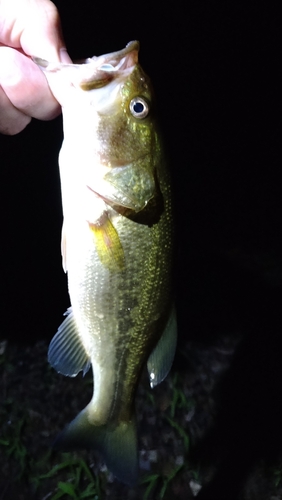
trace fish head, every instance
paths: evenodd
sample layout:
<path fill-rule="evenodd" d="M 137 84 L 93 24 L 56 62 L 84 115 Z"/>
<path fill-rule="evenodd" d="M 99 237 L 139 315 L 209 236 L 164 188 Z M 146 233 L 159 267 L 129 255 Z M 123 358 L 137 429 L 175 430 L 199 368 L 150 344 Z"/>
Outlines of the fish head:
<path fill-rule="evenodd" d="M 141 67 L 138 61 L 139 42 L 130 42 L 123 50 L 85 60 L 83 64 L 54 64 L 35 58 L 35 62 L 40 65 L 46 75 L 52 92 L 62 106 L 64 122 L 64 144 L 60 157 L 60 165 L 65 164 L 66 175 L 70 174 L 72 163 L 74 166 L 73 171 L 77 172 L 77 161 L 82 166 L 79 174 L 87 188 L 106 203 L 121 213 L 141 212 L 155 196 L 157 191 L 156 185 L 157 171 L 161 151 L 154 113 L 154 97 L 150 80 Z"/>

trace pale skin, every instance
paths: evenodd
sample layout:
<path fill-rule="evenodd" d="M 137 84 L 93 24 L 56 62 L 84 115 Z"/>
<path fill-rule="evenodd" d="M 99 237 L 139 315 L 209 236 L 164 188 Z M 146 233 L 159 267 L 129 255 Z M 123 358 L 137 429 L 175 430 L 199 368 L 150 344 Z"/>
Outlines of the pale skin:
<path fill-rule="evenodd" d="M 33 117 L 42 120 L 49 120 L 57 116 L 62 110 L 52 94 L 43 73 L 32 60 L 30 56 L 36 56 L 53 62 L 70 62 L 63 39 L 59 15 L 56 6 L 49 0 L 0 0 L 0 133 L 11 135 L 21 132 L 30 122 Z"/>

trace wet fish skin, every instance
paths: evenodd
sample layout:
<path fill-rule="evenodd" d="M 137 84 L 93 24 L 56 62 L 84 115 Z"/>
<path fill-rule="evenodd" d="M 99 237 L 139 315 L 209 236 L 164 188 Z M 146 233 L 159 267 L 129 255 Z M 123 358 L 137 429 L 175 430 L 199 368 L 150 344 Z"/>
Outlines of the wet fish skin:
<path fill-rule="evenodd" d="M 86 372 L 92 364 L 94 379 L 93 398 L 85 409 L 71 422 L 57 439 L 57 445 L 67 449 L 90 447 L 100 450 L 110 470 L 122 481 L 131 484 L 136 482 L 138 474 L 138 459 L 134 409 L 135 394 L 143 367 L 147 361 L 152 388 L 163 379 L 172 365 L 176 342 L 176 321 L 171 292 L 172 224 L 170 181 L 154 113 L 154 98 L 150 82 L 138 62 L 139 42 L 133 42 L 121 51 L 95 58 L 82 65 L 58 65 L 36 60 L 43 67 L 52 91 L 62 105 L 64 124 L 64 143 L 59 157 L 64 219 L 62 243 L 63 264 L 68 273 L 69 292 L 72 306 L 49 347 L 48 361 L 59 372 L 73 377 L 80 371 Z M 140 109 L 144 116 L 138 117 Z"/>

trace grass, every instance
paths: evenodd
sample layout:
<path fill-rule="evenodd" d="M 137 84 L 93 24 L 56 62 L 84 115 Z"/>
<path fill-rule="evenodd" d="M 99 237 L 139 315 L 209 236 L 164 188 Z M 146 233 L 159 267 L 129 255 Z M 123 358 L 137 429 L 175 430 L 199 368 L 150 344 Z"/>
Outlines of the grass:
<path fill-rule="evenodd" d="M 159 474 L 151 474 L 144 478 L 142 482 L 144 484 L 148 484 L 142 500 L 148 500 L 152 492 L 153 496 L 151 498 L 158 500 L 164 499 L 165 495 L 170 487 L 172 482 L 175 477 L 185 466 L 182 464 L 174 469 L 166 476 Z"/>
<path fill-rule="evenodd" d="M 193 398 L 187 398 L 183 390 L 181 378 L 178 372 L 175 372 L 171 378 L 172 395 L 171 399 L 170 408 L 170 418 L 174 418 L 177 410 L 183 410 L 187 411 L 191 409 L 195 406 L 195 402 Z"/>
<path fill-rule="evenodd" d="M 59 375 L 48 366 L 46 359 L 47 344 L 22 351 L 15 345 L 10 352 L 0 344 L 0 500 L 10 500 L 14 497 L 18 500 L 108 500 L 168 500 L 180 498 L 192 498 L 192 481 L 199 486 L 207 483 L 210 479 L 208 466 L 204 472 L 200 464 L 198 469 L 190 463 L 191 439 L 188 428 L 193 429 L 190 423 L 190 416 L 199 410 L 199 400 L 196 392 L 195 401 L 191 396 L 190 381 L 178 372 L 172 372 L 162 384 L 151 391 L 145 373 L 136 399 L 142 466 L 140 481 L 136 488 L 129 488 L 115 480 L 95 454 L 86 452 L 72 453 L 53 452 L 50 445 L 57 434 L 89 401 L 92 391 L 92 377 L 70 379 Z M 280 462 L 268 474 L 268 479 L 273 485 L 273 491 L 282 488 L 282 466 Z"/>
<path fill-rule="evenodd" d="M 274 478 L 274 483 L 275 487 L 281 486 L 282 482 L 282 461 L 281 461 L 274 467 L 272 467 L 272 470 Z"/>
<path fill-rule="evenodd" d="M 6 436 L 0 439 L 0 449 L 6 456 L 12 467 L 13 471 L 16 471 L 12 479 L 13 484 L 29 486 L 34 495 L 43 493 L 42 500 L 50 500 L 67 499 L 80 500 L 84 499 L 99 500 L 103 500 L 103 485 L 106 481 L 105 474 L 96 474 L 92 471 L 88 461 L 81 458 L 77 457 L 70 453 L 64 453 L 60 454 L 58 463 L 52 466 L 53 456 L 51 449 L 36 461 L 26 445 L 25 434 L 25 430 L 29 423 L 26 414 L 21 419 L 10 424 Z M 143 499 L 148 500 L 151 498 L 162 500 L 176 476 L 183 468 L 184 464 L 176 467 L 167 474 L 160 473 L 154 474 L 149 474 L 140 482 L 144 487 Z M 173 422 L 173 427 L 176 428 L 180 436 L 184 431 L 177 427 L 176 422 Z M 45 470 L 44 474 L 41 470 Z"/>
<path fill-rule="evenodd" d="M 69 453 L 63 453 L 59 455 L 60 461 L 52 466 L 54 459 L 51 449 L 36 460 L 27 444 L 26 435 L 29 431 L 31 424 L 29 414 L 25 412 L 19 419 L 15 417 L 2 426 L 3 435 L 0 439 L 1 456 L 5 455 L 13 471 L 12 480 L 13 485 L 18 484 L 19 488 L 29 486 L 34 495 L 40 494 L 42 500 L 50 500 L 67 499 L 80 500 L 84 499 L 103 500 L 103 486 L 106 482 L 106 474 L 96 474 L 92 471 L 88 461 Z M 148 474 L 141 482 L 144 488 L 143 500 L 147 500 L 151 498 L 163 500 L 176 476 L 186 465 L 182 464 L 165 473 Z M 184 448 L 188 451 L 189 438 L 185 431 L 176 421 L 169 417 L 167 413 L 175 416 L 178 407 L 182 405 L 183 398 L 177 389 L 178 396 L 172 400 L 172 405 L 163 417 L 184 441 Z M 15 411 L 16 402 L 11 399 L 7 398 L 1 408 L 1 417 L 8 417 L 11 407 Z M 151 402 L 154 400 L 150 397 Z"/>
<path fill-rule="evenodd" d="M 191 398 L 187 398 L 184 392 L 180 374 L 176 372 L 169 377 L 170 394 L 169 403 L 165 411 L 161 415 L 162 420 L 168 424 L 172 431 L 176 433 L 176 437 L 181 439 L 183 450 L 183 463 L 172 465 L 165 467 L 163 471 L 146 475 L 142 482 L 147 487 L 141 500 L 147 500 L 152 498 L 155 500 L 162 500 L 165 498 L 171 498 L 170 492 L 173 485 L 178 476 L 189 469 L 189 476 L 199 479 L 199 471 L 191 470 L 188 454 L 190 442 L 190 438 L 181 420 L 180 416 L 186 413 L 194 407 L 195 401 Z M 156 410 L 158 405 L 156 399 L 154 391 L 148 390 L 146 393 L 147 399 Z"/>
<path fill-rule="evenodd" d="M 199 401 L 190 397 L 190 387 L 184 376 L 173 371 L 166 380 L 153 390 L 149 389 L 147 378 L 142 380 L 137 398 L 137 412 L 140 442 L 140 448 L 144 462 L 139 484 L 136 488 L 129 488 L 116 481 L 104 466 L 100 459 L 91 453 L 60 453 L 52 451 L 51 444 L 58 431 L 76 415 L 90 399 L 92 391 L 92 377 L 70 379 L 57 375 L 46 363 L 46 344 L 20 350 L 17 346 L 12 347 L 10 353 L 0 341 L 0 500 L 9 500 L 14 497 L 18 500 L 80 500 L 84 499 L 99 500 L 168 500 L 180 498 L 193 498 L 189 484 L 193 481 L 200 486 L 210 480 L 209 471 L 203 472 L 200 466 L 197 470 L 190 462 L 191 438 L 188 429 L 187 417 L 199 408 Z M 279 462 L 268 474 L 269 483 L 273 484 L 273 491 L 281 490 L 282 480 L 282 466 Z"/>
<path fill-rule="evenodd" d="M 29 466 L 28 453 L 25 445 L 22 440 L 22 435 L 25 423 L 25 417 L 16 422 L 15 426 L 9 429 L 10 431 L 4 439 L 0 439 L 0 445 L 6 454 L 8 458 L 13 459 L 18 465 L 18 472 L 16 476 L 15 475 L 15 480 L 20 479 L 24 475 L 26 471 Z"/>
<path fill-rule="evenodd" d="M 69 453 L 64 453 L 60 455 L 60 461 L 51 468 L 51 449 L 39 461 L 35 462 L 34 458 L 29 452 L 25 444 L 24 440 L 25 427 L 27 423 L 27 418 L 26 416 L 10 427 L 9 435 L 4 439 L 0 439 L 0 446 L 9 460 L 13 460 L 17 473 L 12 480 L 19 483 L 23 480 L 28 480 L 34 492 L 45 490 L 49 479 L 53 479 L 52 484 L 55 484 L 54 489 L 48 492 L 42 500 L 57 500 L 62 498 L 77 500 L 87 499 L 98 500 L 103 499 L 101 485 L 103 479 L 98 475 L 93 474 L 87 462 L 81 458 L 74 458 L 73 454 Z M 151 498 L 162 500 L 175 477 L 183 468 L 184 464 L 176 467 L 166 475 L 161 473 L 153 474 L 149 474 L 140 482 L 146 486 L 144 493 L 143 500 L 147 500 Z M 186 434 L 182 428 L 175 422 L 166 416 L 165 418 L 169 421 L 179 434 L 187 438 Z M 47 472 L 42 474 L 40 471 L 45 469 Z"/>
<path fill-rule="evenodd" d="M 85 499 L 98 500 L 102 500 L 101 482 L 101 478 L 92 471 L 90 466 L 87 461 L 70 453 L 63 453 L 58 456 L 60 460 L 57 464 L 53 465 L 54 457 L 51 448 L 43 455 L 36 459 L 26 444 L 26 437 L 25 432 L 30 423 L 26 414 L 22 418 L 13 422 L 8 422 L 6 428 L 5 437 L 0 437 L 0 448 L 1 456 L 6 456 L 6 460 L 9 464 L 9 470 L 13 471 L 10 480 L 11 485 L 32 491 L 33 495 L 44 493 L 42 500 L 47 500 L 67 499 L 80 500 Z M 2 499 L 1 491 L 0 498 Z"/>
<path fill-rule="evenodd" d="M 43 500 L 56 500 L 62 498 L 77 500 L 87 499 L 96 500 L 102 500 L 101 482 L 101 478 L 92 472 L 87 462 L 81 458 L 75 458 L 74 454 L 66 453 L 60 454 L 61 461 L 52 467 L 52 451 L 50 450 L 37 461 L 29 451 L 25 443 L 25 433 L 26 417 L 23 418 L 10 427 L 9 435 L 0 439 L 0 448 L 12 465 L 12 469 L 17 472 L 13 476 L 13 483 L 20 486 L 28 484 L 33 493 L 45 491 Z M 49 488 L 49 484 L 53 485 L 51 490 L 46 492 Z M 45 469 L 45 474 L 40 472 Z"/>
<path fill-rule="evenodd" d="M 48 479 L 52 477 L 60 477 L 60 473 L 64 470 L 67 475 L 67 481 L 58 481 L 57 486 L 57 491 L 54 495 L 50 497 L 50 500 L 56 500 L 60 498 L 71 498 L 75 500 L 85 499 L 100 500 L 102 495 L 99 476 L 95 477 L 85 460 L 79 458 L 75 459 L 69 454 L 63 454 L 63 460 L 60 464 L 56 465 L 47 473 L 39 476 L 35 481 L 40 481 Z"/>
<path fill-rule="evenodd" d="M 59 375 L 49 367 L 46 360 L 47 344 L 41 346 L 38 353 L 31 348 L 23 353 L 15 346 L 11 354 L 7 348 L 0 349 L 0 390 L 2 394 L 0 408 L 0 457 L 0 470 L 2 470 L 1 487 L 4 483 L 4 493 L 0 494 L 0 499 L 7 500 L 11 498 L 34 500 L 81 499 L 101 500 L 108 499 L 117 500 L 130 498 L 134 500 L 171 500 L 177 488 L 189 492 L 189 481 L 197 476 L 197 481 L 201 482 L 199 471 L 195 472 L 189 462 L 190 438 L 188 433 L 186 416 L 195 407 L 196 402 L 185 393 L 185 383 L 182 375 L 173 371 L 162 384 L 151 391 L 145 372 L 137 398 L 137 415 L 139 423 L 140 450 L 149 456 L 147 463 L 147 472 L 141 471 L 139 484 L 135 489 L 131 489 L 115 481 L 99 459 L 91 453 L 84 452 L 74 453 L 60 453 L 52 451 L 50 445 L 57 434 L 89 401 L 92 391 L 92 377 L 70 379 Z M 156 450 L 156 460 L 152 459 L 150 452 Z"/>

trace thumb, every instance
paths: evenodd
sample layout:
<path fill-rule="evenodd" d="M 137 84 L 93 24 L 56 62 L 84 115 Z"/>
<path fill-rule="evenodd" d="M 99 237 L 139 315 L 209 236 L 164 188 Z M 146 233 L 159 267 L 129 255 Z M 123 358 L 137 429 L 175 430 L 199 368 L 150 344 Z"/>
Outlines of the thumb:
<path fill-rule="evenodd" d="M 28 55 L 37 55 L 48 60 L 57 61 L 61 61 L 61 52 L 65 47 L 65 43 L 63 38 L 59 13 L 55 5 L 49 0 L 0 0 L 1 8 L 1 17 L 5 19 L 4 30 L 2 26 L 1 40 L 4 44 L 21 50 Z"/>
<path fill-rule="evenodd" d="M 57 9 L 53 3 L 48 0 L 28 0 L 30 13 L 26 13 L 25 24 L 20 39 L 21 46 L 25 53 L 29 55 L 40 55 L 40 57 L 53 61 L 61 61 L 61 50 L 66 47 L 63 38 L 59 14 Z"/>

